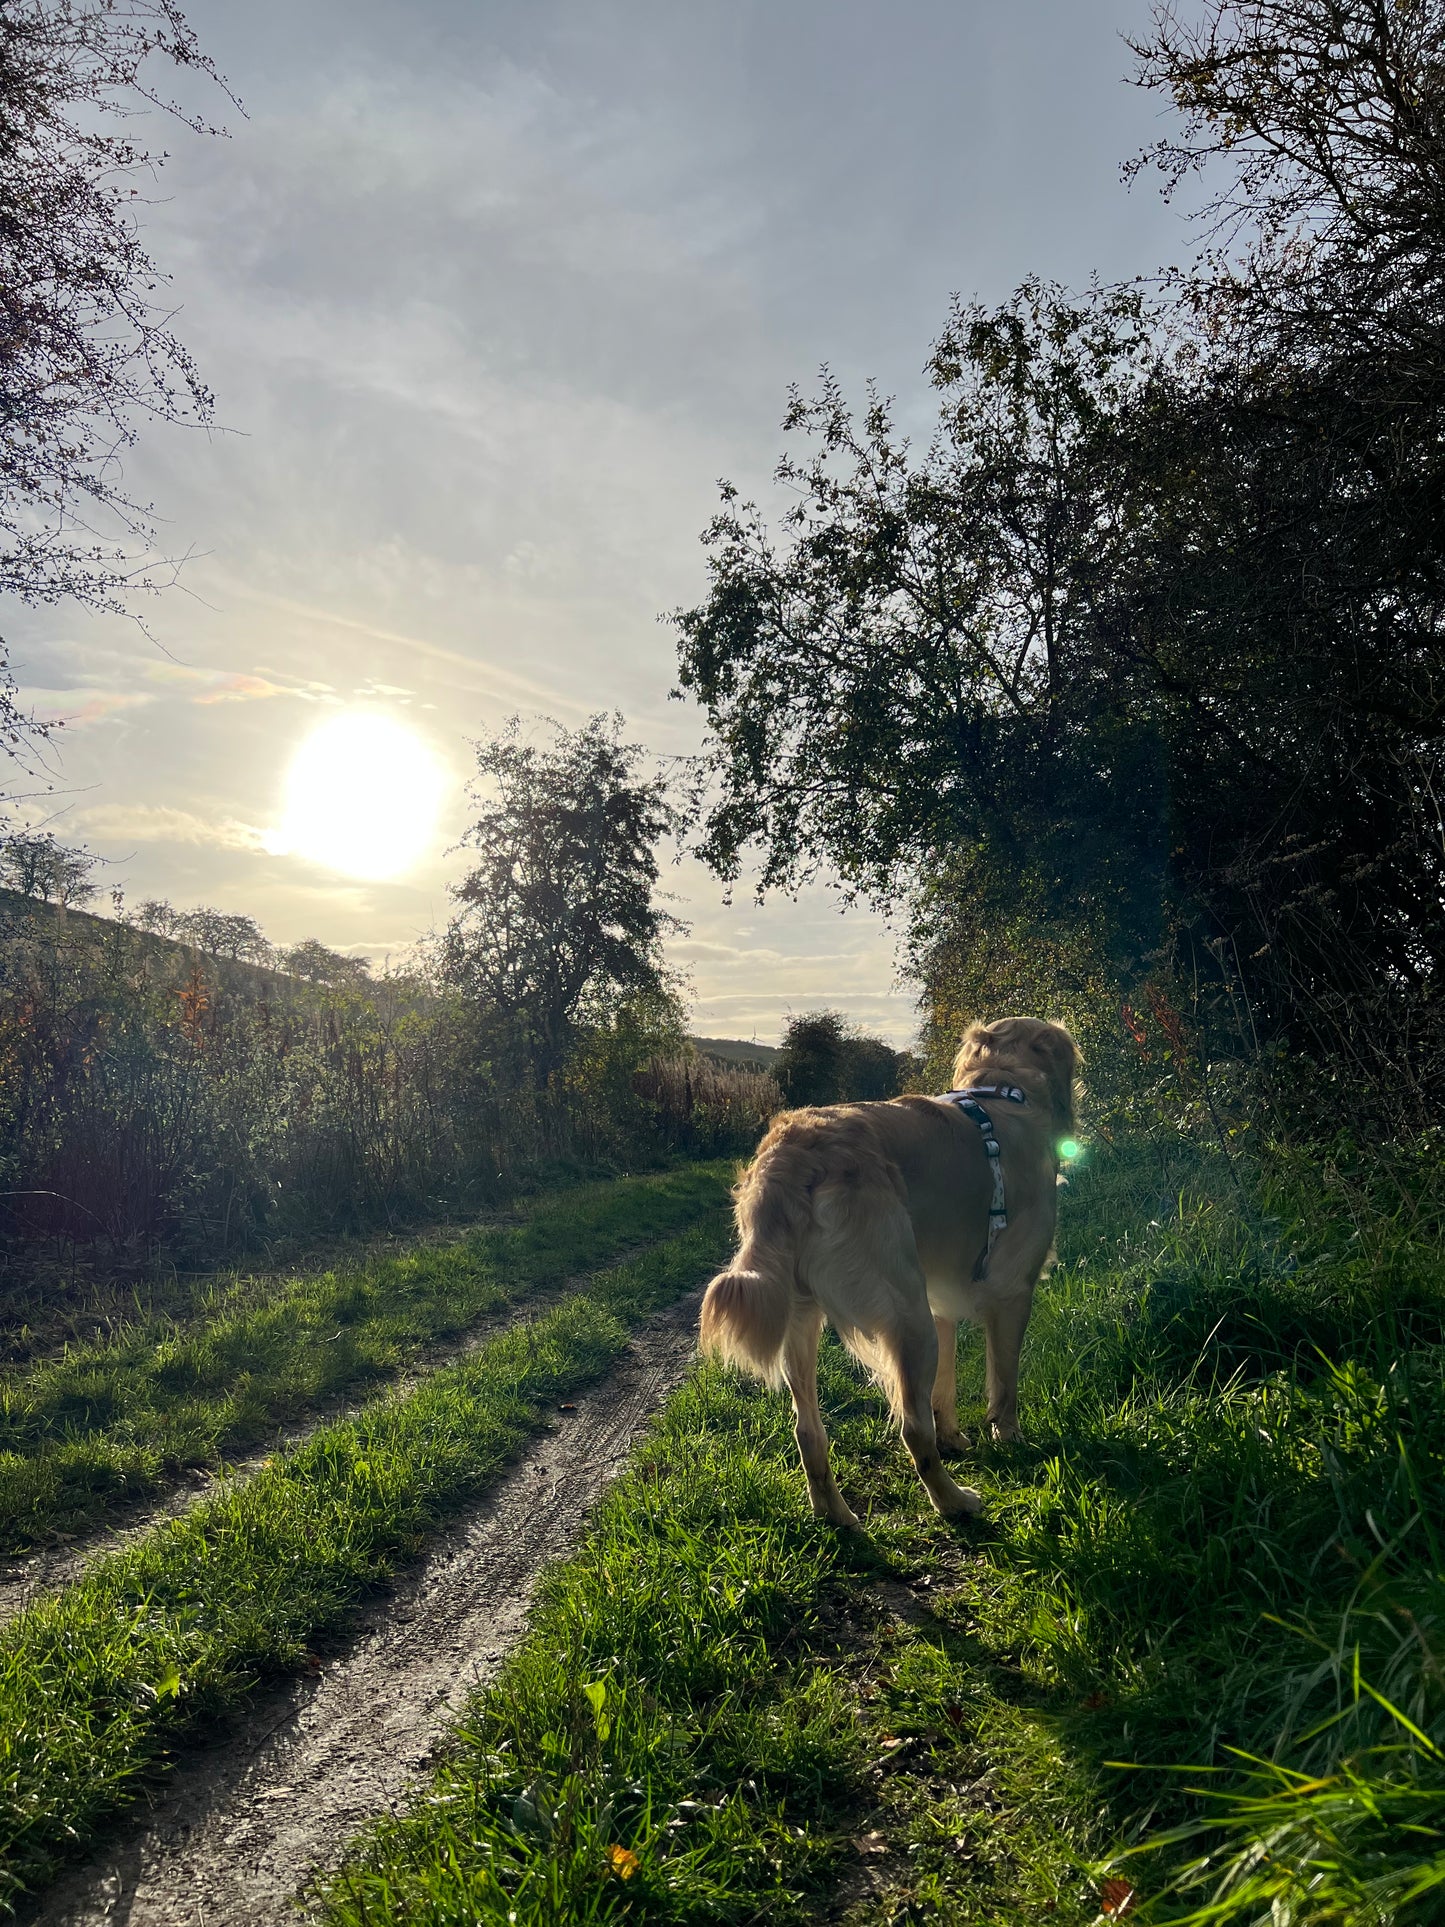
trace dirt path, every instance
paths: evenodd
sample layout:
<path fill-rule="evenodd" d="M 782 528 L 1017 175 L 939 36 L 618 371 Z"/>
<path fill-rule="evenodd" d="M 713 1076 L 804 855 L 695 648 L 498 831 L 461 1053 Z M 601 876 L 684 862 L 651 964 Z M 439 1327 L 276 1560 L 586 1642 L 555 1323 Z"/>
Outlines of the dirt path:
<path fill-rule="evenodd" d="M 161 1523 L 181 1517 L 214 1493 L 224 1480 L 247 1481 L 278 1452 L 292 1450 L 321 1428 L 389 1395 L 403 1395 L 436 1370 L 457 1361 L 512 1326 L 544 1313 L 572 1293 L 586 1288 L 591 1273 L 543 1282 L 469 1326 L 463 1335 L 431 1344 L 394 1374 L 320 1400 L 292 1425 L 279 1426 L 269 1442 L 213 1471 L 199 1469 L 181 1474 L 157 1495 L 113 1507 L 106 1521 L 75 1535 L 58 1535 L 57 1542 L 0 1559 L 0 1628 L 29 1605 L 70 1585 L 92 1560 L 123 1548 Z M 610 1263 L 625 1264 L 650 1248 L 646 1244 L 628 1248 Z"/>
<path fill-rule="evenodd" d="M 184 1762 L 144 1819 L 133 1817 L 95 1858 L 52 1890 L 28 1917 L 35 1927 L 90 1927 L 121 1922 L 129 1927 L 275 1927 L 296 1922 L 295 1897 L 313 1871 L 335 1864 L 348 1838 L 370 1817 L 401 1804 L 467 1693 L 488 1679 L 522 1632 L 538 1571 L 576 1541 L 589 1509 L 618 1468 L 649 1416 L 678 1382 L 693 1351 L 699 1295 L 694 1293 L 638 1331 L 612 1375 L 585 1395 L 476 1508 L 437 1541 L 348 1651 L 310 1680 L 267 1695 L 223 1741 Z"/>

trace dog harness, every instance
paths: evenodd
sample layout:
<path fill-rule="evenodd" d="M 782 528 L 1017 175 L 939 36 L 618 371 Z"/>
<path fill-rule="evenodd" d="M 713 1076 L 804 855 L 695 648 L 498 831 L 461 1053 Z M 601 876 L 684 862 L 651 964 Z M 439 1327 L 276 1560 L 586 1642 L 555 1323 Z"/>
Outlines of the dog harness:
<path fill-rule="evenodd" d="M 992 1250 L 998 1236 L 1007 1226 L 1004 1180 L 1001 1161 L 1001 1150 L 991 1115 L 979 1099 L 989 1097 L 1022 1105 L 1027 1103 L 1027 1094 L 1017 1086 L 1005 1084 L 973 1086 L 941 1095 L 941 1101 L 953 1104 L 981 1130 L 984 1148 L 992 1173 L 992 1201 L 988 1216 L 987 1244 L 972 1269 L 975 1281 L 986 1279 Z"/>

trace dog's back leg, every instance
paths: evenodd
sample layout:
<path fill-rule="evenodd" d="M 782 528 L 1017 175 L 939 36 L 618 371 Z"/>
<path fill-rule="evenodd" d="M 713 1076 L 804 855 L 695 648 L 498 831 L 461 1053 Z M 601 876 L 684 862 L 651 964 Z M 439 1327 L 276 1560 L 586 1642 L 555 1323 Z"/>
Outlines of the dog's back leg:
<path fill-rule="evenodd" d="M 932 1399 L 932 1406 L 939 1445 L 942 1450 L 963 1450 L 963 1440 L 959 1429 L 957 1413 L 957 1320 L 935 1315 L 934 1322 L 938 1345 L 938 1364 Z"/>
<path fill-rule="evenodd" d="M 899 1317 L 890 1331 L 880 1334 L 880 1343 L 890 1356 L 896 1376 L 903 1440 L 914 1462 L 919 1477 L 939 1513 L 946 1517 L 980 1512 L 983 1500 L 975 1490 L 957 1485 L 942 1463 L 932 1403 L 938 1368 L 938 1338 L 932 1317 L 927 1308 L 920 1276 L 918 1298 L 922 1302 Z"/>
<path fill-rule="evenodd" d="M 830 1465 L 829 1445 L 818 1400 L 817 1381 L 817 1353 L 824 1320 L 822 1312 L 812 1305 L 796 1305 L 783 1351 L 783 1376 L 793 1397 L 796 1419 L 795 1434 L 808 1486 L 813 1513 L 842 1527 L 856 1528 L 860 1523 L 846 1502 L 834 1478 Z"/>

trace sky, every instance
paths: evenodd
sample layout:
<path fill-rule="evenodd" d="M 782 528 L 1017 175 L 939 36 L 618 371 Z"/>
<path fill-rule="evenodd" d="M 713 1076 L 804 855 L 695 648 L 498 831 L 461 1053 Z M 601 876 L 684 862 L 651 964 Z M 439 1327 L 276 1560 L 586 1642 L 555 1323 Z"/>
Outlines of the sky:
<path fill-rule="evenodd" d="M 594 711 L 622 711 L 631 737 L 665 758 L 700 746 L 701 716 L 671 696 L 676 660 L 665 614 L 705 593 L 703 530 L 725 476 L 774 514 L 785 393 L 828 363 L 853 393 L 874 376 L 920 433 L 930 416 L 923 366 L 954 292 L 998 302 L 1029 273 L 1074 285 L 1146 272 L 1191 252 L 1189 232 L 1146 183 L 1124 189 L 1118 165 L 1160 133 L 1160 103 L 1130 86 L 1123 35 L 1148 20 L 1141 0 L 408 0 L 195 0 L 187 15 L 246 110 L 224 109 L 226 140 L 156 129 L 171 155 L 146 226 L 152 252 L 171 277 L 178 329 L 216 396 L 216 430 L 153 428 L 127 461 L 128 486 L 159 509 L 167 551 L 188 556 L 179 587 L 143 606 L 144 625 L 67 610 L 7 611 L 4 628 L 25 699 L 64 725 L 51 752 L 53 828 L 105 856 L 104 887 L 253 914 L 277 943 L 310 937 L 378 959 L 401 956 L 447 912 L 474 740 L 515 714 L 576 726 Z M 662 879 L 690 928 L 670 949 L 692 983 L 696 1031 L 774 1041 L 789 1013 L 826 1005 L 903 1044 L 917 1017 L 886 921 L 822 885 L 759 905 L 684 855 Z M 437 828 L 407 873 L 379 883 L 341 874 L 284 834 L 288 770 L 312 731 L 359 712 L 414 731 L 445 778 Z"/>

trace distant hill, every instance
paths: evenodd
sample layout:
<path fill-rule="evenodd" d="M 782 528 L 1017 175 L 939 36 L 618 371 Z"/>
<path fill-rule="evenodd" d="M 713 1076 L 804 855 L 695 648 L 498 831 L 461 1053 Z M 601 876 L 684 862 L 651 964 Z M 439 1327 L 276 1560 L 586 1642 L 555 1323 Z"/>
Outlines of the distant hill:
<path fill-rule="evenodd" d="M 220 956 L 199 946 L 77 907 L 60 908 L 57 904 L 0 887 L 0 946 L 34 938 L 58 948 L 91 946 L 97 953 L 121 939 L 125 954 L 132 962 L 143 959 L 148 974 L 162 982 L 182 984 L 198 966 L 227 991 L 265 1002 L 285 1000 L 309 988 L 302 979 L 280 966 Z"/>
<path fill-rule="evenodd" d="M 764 1072 L 771 1071 L 781 1054 L 779 1048 L 751 1041 L 693 1036 L 689 1040 L 700 1053 L 726 1065 L 732 1065 Z"/>
<path fill-rule="evenodd" d="M 273 995 L 296 982 L 284 972 L 239 960 L 219 958 L 195 947 L 78 907 L 62 908 L 56 904 L 0 887 L 0 943 L 30 937 L 50 942 L 89 943 L 99 949 L 122 932 L 133 956 L 144 956 L 167 978 L 184 979 L 195 965 L 202 962 L 226 988 L 259 997 Z"/>
<path fill-rule="evenodd" d="M 115 919 L 77 908 L 61 909 L 53 904 L 0 887 L 0 943 L 27 936 L 94 944 L 97 948 L 123 931 L 132 953 L 146 956 L 164 979 L 183 980 L 201 962 L 226 988 L 264 1000 L 308 989 L 300 979 L 281 968 L 219 957 L 173 938 L 118 923 Z M 747 1040 L 693 1036 L 689 1040 L 700 1053 L 721 1065 L 768 1073 L 782 1054 L 778 1047 Z"/>

